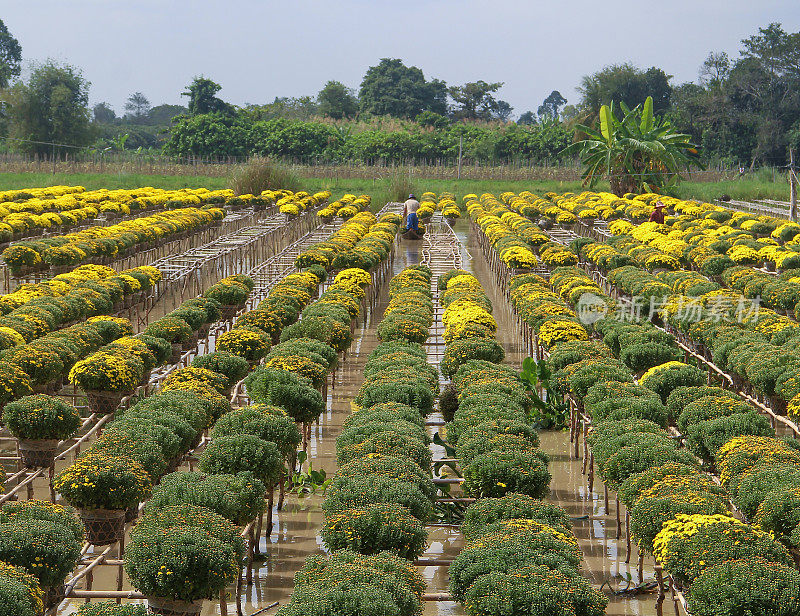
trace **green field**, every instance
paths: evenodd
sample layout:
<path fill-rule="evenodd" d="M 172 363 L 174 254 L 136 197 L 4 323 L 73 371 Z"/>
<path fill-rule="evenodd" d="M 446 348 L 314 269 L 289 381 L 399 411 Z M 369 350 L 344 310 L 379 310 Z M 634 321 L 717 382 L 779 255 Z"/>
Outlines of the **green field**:
<path fill-rule="evenodd" d="M 121 174 L 67 174 L 31 173 L 0 173 L 0 190 L 5 190 L 56 185 L 82 185 L 88 189 L 111 188 L 123 188 L 128 189 L 146 186 L 168 189 L 188 188 L 200 188 L 219 189 L 228 187 L 228 179 L 223 177 Z M 779 175 L 774 182 L 772 172 L 753 174 L 745 178 L 718 182 L 684 182 L 678 186 L 677 197 L 710 201 L 724 194 L 730 195 L 733 199 L 748 200 L 763 199 L 788 200 L 788 182 Z M 414 179 L 410 180 L 414 191 L 452 192 L 458 197 L 470 193 L 480 194 L 486 192 L 497 194 L 506 191 L 520 192 L 526 189 L 534 193 L 581 191 L 583 186 L 578 182 L 547 180 L 531 181 Z M 371 194 L 376 205 L 390 200 L 391 194 L 390 181 L 386 179 L 324 179 L 309 177 L 303 180 L 307 190 L 329 190 L 334 193 Z M 599 183 L 595 190 L 608 190 L 608 183 Z"/>

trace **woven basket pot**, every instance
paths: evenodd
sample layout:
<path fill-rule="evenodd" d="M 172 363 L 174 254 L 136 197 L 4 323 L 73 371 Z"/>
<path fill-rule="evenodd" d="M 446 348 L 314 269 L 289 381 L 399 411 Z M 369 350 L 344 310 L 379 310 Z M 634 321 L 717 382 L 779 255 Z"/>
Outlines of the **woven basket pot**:
<path fill-rule="evenodd" d="M 203 605 L 203 600 L 188 602 L 156 597 L 147 597 L 149 611 L 153 614 L 164 616 L 194 616 L 201 613 Z"/>
<path fill-rule="evenodd" d="M 114 391 L 90 391 L 86 392 L 89 409 L 94 413 L 102 415 L 107 415 L 113 413 L 119 406 L 123 397 L 125 397 L 130 392 Z"/>
<path fill-rule="evenodd" d="M 22 463 L 26 468 L 48 468 L 53 466 L 58 444 L 58 439 L 18 439 L 18 448 Z"/>
<path fill-rule="evenodd" d="M 124 537 L 125 529 L 125 522 L 126 510 L 106 509 L 93 509 L 89 510 L 79 510 L 79 516 L 84 525 L 87 540 L 90 544 L 99 546 L 112 544 L 117 542 Z"/>

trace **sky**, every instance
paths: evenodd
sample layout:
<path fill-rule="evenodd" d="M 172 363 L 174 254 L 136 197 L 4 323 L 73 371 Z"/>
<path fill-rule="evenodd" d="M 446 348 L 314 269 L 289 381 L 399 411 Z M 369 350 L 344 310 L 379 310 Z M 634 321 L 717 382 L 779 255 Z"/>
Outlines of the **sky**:
<path fill-rule="evenodd" d="M 440 78 L 452 86 L 478 80 L 505 83 L 497 96 L 513 105 L 515 116 L 538 107 L 551 90 L 559 90 L 570 103 L 577 103 L 580 78 L 613 63 L 631 62 L 645 69 L 655 65 L 674 77 L 673 84 L 696 81 L 699 67 L 710 51 L 724 51 L 737 58 L 741 40 L 772 22 L 780 22 L 790 32 L 800 31 L 800 0 L 673 0 L 653 2 L 610 0 L 429 0 L 291 0 L 280 2 L 265 0 L 0 0 L 0 17 L 22 46 L 24 63 L 53 59 L 79 67 L 90 82 L 90 103 L 106 101 L 121 114 L 129 94 L 141 90 L 153 104 L 186 104 L 180 94 L 195 76 L 202 75 L 223 85 L 219 97 L 236 105 L 271 102 L 276 96 L 314 95 L 331 79 L 357 89 L 367 68 L 387 56 L 421 68 L 427 78 Z"/>

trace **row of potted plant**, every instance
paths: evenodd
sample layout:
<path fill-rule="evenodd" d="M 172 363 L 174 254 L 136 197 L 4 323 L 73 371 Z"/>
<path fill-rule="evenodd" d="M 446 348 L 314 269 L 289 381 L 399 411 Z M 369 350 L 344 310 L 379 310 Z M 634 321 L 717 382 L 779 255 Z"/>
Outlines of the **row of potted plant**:
<path fill-rule="evenodd" d="M 603 343 L 587 341 L 564 342 L 552 348 L 550 358 L 557 381 L 560 375 L 594 421 L 589 440 L 601 476 L 608 486 L 617 490 L 630 515 L 632 533 L 642 551 L 654 554 L 679 584 L 690 585 L 698 575 L 704 575 L 697 592 L 688 593 L 692 613 L 713 614 L 708 585 L 705 579 L 721 580 L 734 569 L 740 577 L 726 583 L 719 592 L 722 602 L 741 611 L 753 597 L 744 597 L 739 583 L 751 588 L 762 586 L 756 601 L 776 602 L 785 596 L 766 588 L 764 578 L 741 576 L 742 567 L 727 560 L 760 557 L 772 561 L 766 568 L 785 578 L 788 552 L 771 536 L 729 516 L 726 494 L 699 467 L 698 458 L 681 449 L 663 428 L 674 422 L 688 434 L 687 442 L 689 449 L 713 465 L 730 441 L 752 442 L 762 434 L 775 434 L 768 421 L 730 392 L 705 385 L 706 374 L 665 354 L 675 346 L 671 336 L 647 323 L 622 322 L 613 316 L 595 323 L 594 328 L 603 338 Z M 565 271 L 555 275 L 554 287 L 563 286 Z M 765 573 L 757 560 L 752 571 Z M 627 368 L 640 373 L 637 383 Z"/>
<path fill-rule="evenodd" d="M 93 227 L 75 233 L 15 243 L 3 251 L 1 256 L 13 275 L 18 276 L 45 269 L 51 266 L 57 268 L 77 265 L 94 260 L 111 261 L 168 239 L 180 238 L 193 231 L 218 223 L 224 216 L 224 210 L 217 208 L 202 209 L 194 208 L 182 208 L 128 221 L 106 227 Z"/>
<path fill-rule="evenodd" d="M 312 194 L 302 191 L 294 193 L 284 189 L 282 196 L 278 196 L 276 203 L 279 211 L 289 217 L 295 217 L 308 210 L 316 207 L 327 201 L 331 194 L 328 190 Z"/>
<path fill-rule="evenodd" d="M 329 203 L 318 211 L 316 215 L 324 221 L 328 222 L 335 217 L 339 217 L 347 221 L 361 211 L 368 210 L 371 202 L 371 197 L 368 195 L 362 195 L 358 196 L 347 193 L 337 200 Z"/>
<path fill-rule="evenodd" d="M 347 221 L 325 241 L 319 242 L 299 254 L 295 260 L 295 265 L 299 270 L 314 265 L 319 265 L 328 270 L 333 268 L 333 260 L 337 255 L 348 252 L 353 249 L 357 242 L 365 237 L 373 225 L 378 222 L 376 215 L 370 212 L 360 212 Z"/>
<path fill-rule="evenodd" d="M 567 609 L 586 614 L 603 615 L 607 601 L 579 572 L 582 554 L 572 533 L 566 512 L 541 500 L 549 493 L 548 457 L 538 449 L 539 436 L 529 419 L 532 401 L 516 371 L 502 364 L 503 352 L 494 337 L 496 326 L 490 312 L 491 304 L 476 278 L 466 272 L 454 270 L 439 277 L 440 301 L 446 307 L 444 315 L 446 349 L 441 368 L 443 373 L 452 377 L 453 390 L 443 394 L 442 408 L 449 420 L 445 428 L 448 443 L 453 446 L 462 471 L 464 493 L 479 499 L 466 509 L 462 530 L 468 542 L 449 567 L 450 592 L 469 614 L 500 614 L 508 610 L 527 610 L 534 604 L 538 610 Z"/>
<path fill-rule="evenodd" d="M 354 402 L 354 413 L 346 419 L 336 443 L 338 471 L 326 492 L 323 509 L 326 518 L 320 535 L 331 554 L 328 558 L 311 557 L 297 576 L 291 602 L 279 611 L 280 615 L 306 614 L 313 610 L 336 613 L 340 594 L 346 589 L 350 605 L 359 606 L 358 614 L 374 610 L 370 603 L 380 597 L 383 605 L 393 613 L 412 615 L 422 610 L 421 594 L 426 587 L 423 579 L 410 562 L 422 553 L 427 545 L 426 523 L 431 517 L 436 490 L 430 475 L 431 462 L 430 439 L 425 429 L 424 416 L 430 411 L 438 389 L 438 377 L 435 370 L 427 364 L 425 351 L 418 339 L 424 323 L 431 324 L 433 310 L 430 298 L 430 269 L 418 266 L 406 269 L 390 281 L 390 301 L 382 323 L 395 319 L 396 327 L 379 329 L 380 344 L 370 353 L 364 368 L 364 382 Z M 423 322 L 418 328 L 405 328 L 398 323 L 403 320 Z M 376 566 L 387 573 L 376 575 Z"/>

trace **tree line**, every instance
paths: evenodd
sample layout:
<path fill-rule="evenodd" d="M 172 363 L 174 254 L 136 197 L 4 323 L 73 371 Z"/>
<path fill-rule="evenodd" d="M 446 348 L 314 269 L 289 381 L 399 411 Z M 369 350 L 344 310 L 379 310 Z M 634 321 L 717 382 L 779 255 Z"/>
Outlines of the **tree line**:
<path fill-rule="evenodd" d="M 603 105 L 634 107 L 651 98 L 654 112 L 677 131 L 688 134 L 706 162 L 751 166 L 786 164 L 789 149 L 800 146 L 800 33 L 790 33 L 774 22 L 743 41 L 736 59 L 723 52 L 712 52 L 700 68 L 697 82 L 673 84 L 673 77 L 657 66 L 642 69 L 627 63 L 612 65 L 581 79 L 579 100 L 570 105 L 558 89 L 511 121 L 513 107 L 496 96 L 503 83 L 480 80 L 453 87 L 438 79 L 427 79 L 421 69 L 387 57 L 368 68 L 357 91 L 338 81 L 329 81 L 315 96 L 279 97 L 267 104 L 235 106 L 219 97 L 221 85 L 205 77 L 197 77 L 185 90 L 186 105 L 153 105 L 141 91 L 131 94 L 120 117 L 107 102 L 89 108 L 89 84 L 77 67 L 51 61 L 35 64 L 27 79 L 20 79 L 21 46 L 0 20 L 0 136 L 9 137 L 8 147 L 31 152 L 50 152 L 50 141 L 84 148 L 157 150 L 173 156 L 215 157 L 261 155 L 312 160 L 382 162 L 453 160 L 461 148 L 466 158 L 477 161 L 548 161 L 564 159 L 563 149 L 584 135 L 575 127 L 594 124 Z"/>

